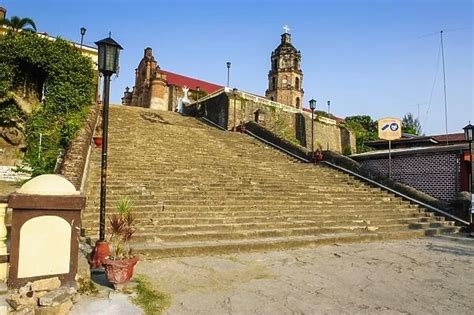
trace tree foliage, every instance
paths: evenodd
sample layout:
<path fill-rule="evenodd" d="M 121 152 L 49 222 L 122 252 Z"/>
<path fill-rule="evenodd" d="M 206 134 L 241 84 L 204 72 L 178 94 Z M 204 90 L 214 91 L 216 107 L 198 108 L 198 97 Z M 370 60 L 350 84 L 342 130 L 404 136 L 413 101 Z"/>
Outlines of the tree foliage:
<path fill-rule="evenodd" d="M 79 51 L 66 41 L 59 38 L 53 41 L 40 37 L 33 33 L 25 32 L 16 33 L 12 32 L 0 37 L 0 98 L 4 100 L 0 109 L 0 117 L 5 118 L 16 111 L 12 108 L 17 105 L 9 96 L 20 79 L 17 73 L 22 73 L 22 68 L 26 65 L 30 68 L 36 69 L 46 77 L 43 88 L 44 92 L 44 100 L 31 114 L 27 115 L 26 119 L 26 152 L 24 160 L 33 170 L 32 176 L 53 171 L 57 157 L 61 149 L 65 149 L 81 126 L 86 116 L 94 91 L 94 73 L 91 59 L 81 55 Z"/>
<path fill-rule="evenodd" d="M 365 144 L 368 142 L 373 141 L 378 139 L 377 132 L 377 122 L 373 120 L 370 116 L 366 115 L 359 115 L 355 116 L 346 117 L 345 122 L 346 127 L 355 133 L 356 139 L 356 147 L 358 153 L 366 152 L 372 149 Z"/>
<path fill-rule="evenodd" d="M 0 25 L 4 25 L 9 27 L 14 31 L 22 30 L 25 31 L 36 32 L 37 29 L 35 24 L 33 20 L 29 18 L 25 17 L 26 18 L 21 18 L 17 16 L 12 16 L 11 18 L 7 18 L 0 20 Z"/>
<path fill-rule="evenodd" d="M 402 131 L 409 134 L 416 135 L 420 135 L 421 133 L 421 123 L 420 123 L 418 118 L 414 118 L 413 114 L 412 113 L 408 113 L 403 117 L 402 122 Z"/>

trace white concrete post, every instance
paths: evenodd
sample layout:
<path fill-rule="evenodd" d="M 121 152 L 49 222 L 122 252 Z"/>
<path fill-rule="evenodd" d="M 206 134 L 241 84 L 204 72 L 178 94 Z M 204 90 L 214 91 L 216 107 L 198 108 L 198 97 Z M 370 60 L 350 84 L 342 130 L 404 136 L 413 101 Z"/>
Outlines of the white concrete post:
<path fill-rule="evenodd" d="M 7 243 L 6 245 L 7 237 L 7 230 L 5 222 L 5 217 L 7 209 L 7 204 L 5 203 L 0 203 L 0 255 L 6 255 L 7 253 Z M 0 281 L 5 281 L 8 277 L 8 263 L 0 263 Z"/>

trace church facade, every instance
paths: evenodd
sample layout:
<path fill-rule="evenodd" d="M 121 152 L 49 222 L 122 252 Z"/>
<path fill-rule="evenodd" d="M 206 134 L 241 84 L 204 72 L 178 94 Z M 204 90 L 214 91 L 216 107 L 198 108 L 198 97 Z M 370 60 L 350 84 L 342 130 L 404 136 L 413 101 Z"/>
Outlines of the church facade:
<path fill-rule="evenodd" d="M 299 109 L 303 107 L 304 102 L 303 101 L 304 92 L 302 87 L 303 79 L 303 73 L 301 69 L 301 52 L 294 47 L 291 42 L 291 34 L 288 33 L 289 28 L 285 28 L 285 33 L 281 35 L 281 44 L 271 53 L 271 68 L 268 74 L 268 88 L 265 93 L 266 97 L 273 101 L 297 108 Z"/>
<path fill-rule="evenodd" d="M 138 66 L 135 70 L 135 84 L 132 89 L 126 88 L 122 100 L 122 105 L 135 106 L 170 111 L 175 111 L 182 100 L 188 101 L 193 101 L 206 95 L 214 92 L 224 87 L 215 84 L 185 76 L 168 71 L 162 70 L 155 59 L 151 48 L 144 49 L 144 55 Z"/>
<path fill-rule="evenodd" d="M 184 102 L 191 102 L 223 88 L 223 86 L 192 78 L 161 69 L 153 55 L 152 49 L 148 47 L 144 51 L 144 55 L 135 71 L 135 83 L 132 89 L 126 88 L 122 100 L 123 105 L 143 107 L 161 110 L 175 111 Z M 281 36 L 281 42 L 271 54 L 271 66 L 268 75 L 268 87 L 264 96 L 272 101 L 299 109 L 303 109 L 304 99 L 303 101 L 304 92 L 302 87 L 303 81 L 303 73 L 301 69 L 301 53 L 292 44 L 289 29 L 285 27 L 285 31 Z"/>

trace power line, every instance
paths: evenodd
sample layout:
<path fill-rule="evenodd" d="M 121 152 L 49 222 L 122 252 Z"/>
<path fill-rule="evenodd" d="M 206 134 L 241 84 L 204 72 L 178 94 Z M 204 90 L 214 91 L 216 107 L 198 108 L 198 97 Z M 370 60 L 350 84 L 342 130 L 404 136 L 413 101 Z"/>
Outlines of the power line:
<path fill-rule="evenodd" d="M 431 89 L 428 105 L 424 120 L 422 125 L 422 129 L 425 125 L 429 115 L 429 112 L 431 107 L 434 91 L 435 86 L 437 81 L 437 77 L 439 70 L 440 61 L 441 53 L 441 46 L 440 44 L 438 51 L 437 61 L 436 65 L 436 69 L 433 82 Z"/>
<path fill-rule="evenodd" d="M 446 82 L 445 62 L 444 53 L 443 34 L 443 30 L 441 30 L 440 32 L 441 46 L 442 58 L 443 64 L 443 77 L 444 95 L 445 115 L 445 122 L 446 140 L 446 144 L 449 144 L 448 139 L 448 127 L 447 114 L 448 116 L 447 101 Z"/>

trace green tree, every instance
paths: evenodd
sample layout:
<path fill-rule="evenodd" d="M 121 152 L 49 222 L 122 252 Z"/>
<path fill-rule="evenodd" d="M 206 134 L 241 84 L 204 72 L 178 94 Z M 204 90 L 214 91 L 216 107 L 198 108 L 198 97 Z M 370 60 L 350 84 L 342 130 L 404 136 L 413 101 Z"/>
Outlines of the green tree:
<path fill-rule="evenodd" d="M 345 122 L 346 127 L 351 130 L 355 134 L 356 138 L 356 147 L 358 153 L 366 152 L 372 149 L 365 144 L 371 141 L 377 140 L 377 122 L 373 120 L 370 116 L 366 115 L 358 115 L 356 116 L 346 117 Z"/>
<path fill-rule="evenodd" d="M 421 133 L 421 123 L 420 123 L 418 118 L 414 118 L 413 114 L 412 113 L 408 113 L 403 117 L 402 122 L 402 131 L 409 134 L 416 135 L 420 135 Z"/>
<path fill-rule="evenodd" d="M 9 27 L 13 29 L 12 30 L 16 31 L 20 30 L 27 31 L 36 32 L 37 29 L 35 24 L 33 20 L 29 18 L 21 18 L 17 16 L 13 16 L 9 19 L 5 18 L 5 19 L 0 20 L 0 25 L 4 25 Z"/>

